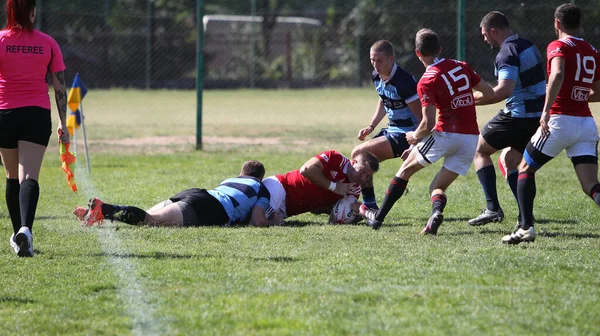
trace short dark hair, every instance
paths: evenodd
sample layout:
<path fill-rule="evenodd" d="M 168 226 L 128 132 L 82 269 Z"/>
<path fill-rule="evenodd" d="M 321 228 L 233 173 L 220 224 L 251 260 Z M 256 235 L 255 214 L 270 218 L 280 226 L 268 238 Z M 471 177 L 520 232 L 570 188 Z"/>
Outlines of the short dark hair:
<path fill-rule="evenodd" d="M 264 165 L 260 162 L 256 160 L 251 160 L 245 162 L 242 167 L 241 175 L 246 176 L 251 176 L 256 178 L 261 179 L 263 178 L 265 174 L 265 170 Z"/>
<path fill-rule="evenodd" d="M 559 21 L 564 28 L 569 29 L 579 29 L 581 26 L 581 21 L 582 15 L 581 11 L 579 7 L 573 4 L 565 3 L 557 8 L 554 14 L 555 19 Z"/>
<path fill-rule="evenodd" d="M 358 163 L 365 164 L 371 171 L 376 172 L 379 170 L 379 159 L 372 153 L 368 151 L 363 151 L 357 154 L 356 154 L 354 158 Z"/>
<path fill-rule="evenodd" d="M 387 56 L 394 56 L 394 50 L 393 46 L 389 41 L 385 40 L 379 40 L 372 45 L 371 49 L 376 52 L 381 53 L 382 53 Z"/>
<path fill-rule="evenodd" d="M 505 30 L 510 28 L 508 20 L 504 14 L 498 11 L 492 11 L 487 14 L 482 20 L 479 27 L 489 30 L 493 28 L 501 30 Z"/>
<path fill-rule="evenodd" d="M 438 35 L 431 29 L 423 28 L 417 32 L 415 41 L 416 49 L 424 56 L 437 56 L 441 48 Z"/>

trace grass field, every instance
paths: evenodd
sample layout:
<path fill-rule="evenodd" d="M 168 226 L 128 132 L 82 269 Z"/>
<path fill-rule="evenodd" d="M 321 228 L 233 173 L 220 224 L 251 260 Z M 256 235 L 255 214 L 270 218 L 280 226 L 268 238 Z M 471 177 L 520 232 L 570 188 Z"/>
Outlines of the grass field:
<path fill-rule="evenodd" d="M 67 188 L 54 139 L 47 152 L 40 182 L 42 191 L 34 229 L 35 258 L 18 259 L 8 245 L 11 227 L 3 200 L 0 209 L 0 276 L 0 334 L 105 335 L 466 335 L 600 335 L 600 236 L 598 229 L 600 210 L 580 189 L 569 160 L 563 154 L 537 174 L 536 226 L 541 234 L 533 245 L 503 246 L 499 239 L 514 227 L 517 208 L 507 185 L 498 178 L 499 197 L 507 216 L 506 221 L 474 229 L 465 223 L 484 207 L 483 195 L 473 169 L 449 188 L 445 220 L 437 237 L 419 236 L 431 209 L 427 189 L 440 164 L 417 173 L 409 184 L 410 192 L 399 201 L 379 232 L 362 225 L 341 226 L 327 225 L 325 216 L 304 215 L 291 218 L 287 226 L 262 229 L 252 227 L 167 229 L 136 227 L 108 222 L 103 227 L 81 228 L 70 211 L 94 195 L 113 203 L 148 207 L 189 186 L 213 187 L 226 178 L 237 175 L 243 161 L 256 158 L 265 164 L 268 175 L 296 169 L 315 153 L 332 147 L 349 155 L 358 130 L 368 123 L 377 99 L 371 89 L 326 89 L 291 91 L 207 91 L 204 98 L 204 151 L 194 151 L 195 119 L 195 96 L 194 92 L 156 91 L 90 91 L 85 100 L 86 125 L 91 155 L 92 175 L 86 174 L 81 143 L 78 148 L 80 160 L 76 175 L 80 190 L 76 195 Z M 395 159 L 384 163 L 375 178 L 378 201 L 401 162 Z M 487 121 L 500 106 L 478 110 L 480 123 Z"/>

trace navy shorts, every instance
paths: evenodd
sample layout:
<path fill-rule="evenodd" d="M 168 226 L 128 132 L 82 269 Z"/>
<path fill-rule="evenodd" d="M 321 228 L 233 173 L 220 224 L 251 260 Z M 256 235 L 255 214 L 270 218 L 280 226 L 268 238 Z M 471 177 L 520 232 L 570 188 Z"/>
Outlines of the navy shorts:
<path fill-rule="evenodd" d="M 41 107 L 33 106 L 29 106 L 12 109 L 0 110 L 0 148 L 13 149 L 17 148 L 19 141 L 25 141 L 30 142 L 44 146 L 48 146 L 49 140 L 52 133 L 52 126 L 50 110 Z"/>
<path fill-rule="evenodd" d="M 206 189 L 191 188 L 183 191 L 170 198 L 171 201 L 179 205 L 183 213 L 183 217 L 184 221 L 183 226 L 200 226 L 223 225 L 227 224 L 229 222 L 229 218 L 222 204 L 215 198 L 206 191 Z"/>
<path fill-rule="evenodd" d="M 489 145 L 498 150 L 508 147 L 514 148 L 521 153 L 523 153 L 532 136 L 534 135 L 540 125 L 539 124 L 539 117 L 535 118 L 514 118 L 501 111 L 496 115 L 482 128 L 481 135 Z"/>
<path fill-rule="evenodd" d="M 373 137 L 374 138 L 385 136 L 391 146 L 393 151 L 394 157 L 400 157 L 406 149 L 410 146 L 406 139 L 405 133 L 395 132 L 389 132 L 387 128 L 382 128 L 378 134 Z"/>

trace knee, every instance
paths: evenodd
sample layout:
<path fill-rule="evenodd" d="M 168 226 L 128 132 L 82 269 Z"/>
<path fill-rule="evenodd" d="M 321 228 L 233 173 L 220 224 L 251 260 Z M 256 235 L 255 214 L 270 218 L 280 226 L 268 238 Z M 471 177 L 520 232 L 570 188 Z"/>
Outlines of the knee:
<path fill-rule="evenodd" d="M 355 147 L 354 148 L 351 153 L 351 158 L 353 158 L 357 155 L 361 153 L 363 150 L 363 149 L 362 145 L 359 145 Z"/>

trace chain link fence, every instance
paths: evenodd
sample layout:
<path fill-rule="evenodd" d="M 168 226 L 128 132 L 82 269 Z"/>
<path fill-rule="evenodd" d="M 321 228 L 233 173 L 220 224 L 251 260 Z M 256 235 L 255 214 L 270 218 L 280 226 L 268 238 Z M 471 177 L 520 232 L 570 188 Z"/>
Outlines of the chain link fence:
<path fill-rule="evenodd" d="M 553 12 L 563 1 L 531 1 L 523 2 L 461 1 L 467 5 L 460 9 L 460 1 L 450 1 L 334 0 L 238 0 L 218 1 L 204 1 L 204 82 L 206 88 L 265 87 L 269 88 L 292 87 L 355 86 L 369 84 L 370 78 L 369 46 L 378 39 L 388 39 L 395 45 L 397 63 L 418 78 L 425 71 L 414 54 L 414 34 L 422 27 L 431 28 L 439 34 L 443 45 L 443 57 L 457 58 L 458 27 L 464 27 L 465 60 L 488 81 L 494 81 L 493 62 L 495 53 L 482 39 L 479 26 L 480 19 L 490 10 L 499 10 L 508 16 L 513 31 L 533 41 L 544 55 L 547 43 L 554 39 Z M 67 68 L 67 79 L 71 79 L 79 71 L 89 87 L 121 87 L 194 89 L 196 73 L 196 0 L 37 0 L 38 12 L 37 27 L 55 38 L 62 48 Z M 575 2 L 584 10 L 583 37 L 600 47 L 600 1 L 579 1 Z M 464 22 L 460 20 L 459 10 L 464 10 Z"/>

